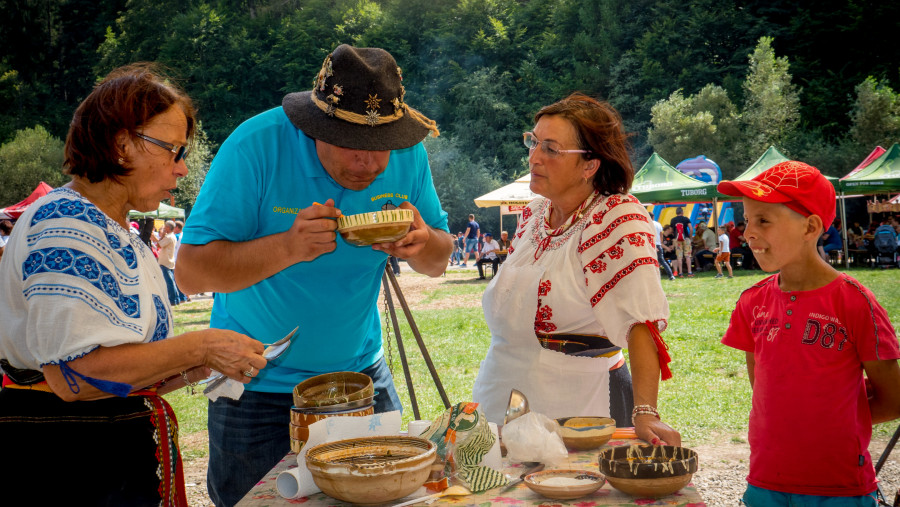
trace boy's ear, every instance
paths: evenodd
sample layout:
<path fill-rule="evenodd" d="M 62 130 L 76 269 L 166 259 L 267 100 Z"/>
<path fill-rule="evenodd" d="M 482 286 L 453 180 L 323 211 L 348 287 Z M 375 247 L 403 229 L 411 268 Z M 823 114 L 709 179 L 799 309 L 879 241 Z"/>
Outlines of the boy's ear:
<path fill-rule="evenodd" d="M 817 215 L 814 214 L 807 217 L 807 230 L 805 235 L 811 236 L 813 240 L 818 240 L 818 237 L 824 233 L 823 220 Z"/>

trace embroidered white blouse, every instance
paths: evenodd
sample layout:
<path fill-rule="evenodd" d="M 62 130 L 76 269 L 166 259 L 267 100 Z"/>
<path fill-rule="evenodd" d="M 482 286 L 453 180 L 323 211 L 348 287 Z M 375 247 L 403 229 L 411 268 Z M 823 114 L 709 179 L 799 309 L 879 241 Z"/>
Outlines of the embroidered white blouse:
<path fill-rule="evenodd" d="M 547 224 L 551 202 L 543 197 L 531 202 L 524 211 L 506 262 L 515 265 L 534 264 L 545 268 L 538 292 L 538 309 L 534 319 L 535 332 L 550 334 L 585 334 L 605 336 L 616 346 L 626 348 L 628 335 L 633 325 L 649 321 L 656 323 L 660 332 L 665 329 L 669 315 L 668 302 L 661 287 L 652 222 L 643 206 L 631 195 L 599 196 L 583 210 L 583 216 L 560 234 L 554 237 Z"/>
<path fill-rule="evenodd" d="M 75 359 L 101 346 L 155 341 L 169 337 L 173 328 L 165 283 L 155 257 L 140 238 L 123 228 L 75 191 L 60 187 L 32 204 L 16 223 L 0 264 L 0 358 L 6 358 L 13 367 L 38 370 L 44 365 Z"/>

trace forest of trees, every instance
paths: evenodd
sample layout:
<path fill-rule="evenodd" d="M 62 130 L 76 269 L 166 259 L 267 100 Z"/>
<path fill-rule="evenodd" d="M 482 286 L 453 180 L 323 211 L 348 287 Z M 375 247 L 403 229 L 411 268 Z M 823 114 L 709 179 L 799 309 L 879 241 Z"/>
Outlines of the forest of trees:
<path fill-rule="evenodd" d="M 55 186 L 66 180 L 58 171 L 63 141 L 72 112 L 98 79 L 116 66 L 136 61 L 162 62 L 196 101 L 203 129 L 189 163 L 191 177 L 180 186 L 177 204 L 189 208 L 216 148 L 241 121 L 279 104 L 287 92 L 309 89 L 325 55 L 341 42 L 388 49 L 402 66 L 408 102 L 438 122 L 442 136 L 426 142 L 439 194 L 456 230 L 475 209 L 471 199 L 515 178 L 527 169 L 521 138 L 538 108 L 578 90 L 610 101 L 620 111 L 631 134 L 636 169 L 655 151 L 673 164 L 701 153 L 718 162 L 727 178 L 741 172 L 772 143 L 788 156 L 806 161 L 833 175 L 845 175 L 879 143 L 886 147 L 900 139 L 900 53 L 895 39 L 900 30 L 900 2 L 817 0 L 692 0 L 293 0 L 0 0 L 0 148 L 0 206 L 21 200 L 42 179 Z M 478 213 L 491 228 L 497 222 L 496 211 Z"/>

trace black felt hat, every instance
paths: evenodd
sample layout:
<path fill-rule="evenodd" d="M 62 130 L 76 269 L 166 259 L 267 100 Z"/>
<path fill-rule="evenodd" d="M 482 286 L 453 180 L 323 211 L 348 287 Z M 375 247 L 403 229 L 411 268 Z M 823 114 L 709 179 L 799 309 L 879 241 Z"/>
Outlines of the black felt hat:
<path fill-rule="evenodd" d="M 337 47 L 325 60 L 314 82 L 314 88 L 310 91 L 290 93 L 283 98 L 283 107 L 292 124 L 309 136 L 333 145 L 355 149 L 376 151 L 401 149 L 415 145 L 431 133 L 438 136 L 436 123 L 405 104 L 401 71 L 393 57 L 385 50 L 378 48 L 357 48 L 344 44 Z"/>

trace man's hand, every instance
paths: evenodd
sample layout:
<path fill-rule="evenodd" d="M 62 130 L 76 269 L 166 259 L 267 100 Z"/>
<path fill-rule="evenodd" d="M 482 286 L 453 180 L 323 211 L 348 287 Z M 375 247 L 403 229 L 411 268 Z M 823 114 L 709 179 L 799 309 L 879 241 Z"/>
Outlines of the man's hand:
<path fill-rule="evenodd" d="M 384 252 L 397 258 L 406 260 L 410 267 L 417 272 L 433 277 L 439 276 L 446 270 L 448 261 L 453 247 L 453 241 L 451 235 L 438 229 L 434 229 L 424 222 L 418 210 L 410 202 L 403 202 L 399 208 L 412 210 L 414 214 L 414 219 L 408 234 L 396 242 L 375 244 L 371 246 L 375 250 Z"/>
<path fill-rule="evenodd" d="M 341 211 L 334 207 L 334 199 L 328 199 L 324 205 L 315 204 L 300 211 L 290 229 L 287 237 L 290 243 L 288 247 L 297 262 L 311 261 L 321 255 L 336 250 L 336 241 L 337 217 L 341 216 Z"/>
<path fill-rule="evenodd" d="M 396 242 L 390 243 L 381 243 L 372 245 L 373 249 L 384 252 L 399 259 L 410 259 L 422 252 L 431 235 L 430 228 L 423 220 L 417 208 L 407 201 L 404 201 L 398 208 L 412 210 L 415 215 L 408 234 Z"/>

